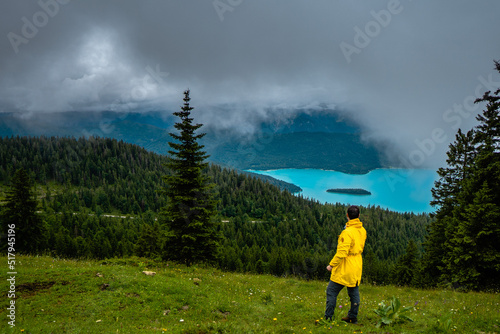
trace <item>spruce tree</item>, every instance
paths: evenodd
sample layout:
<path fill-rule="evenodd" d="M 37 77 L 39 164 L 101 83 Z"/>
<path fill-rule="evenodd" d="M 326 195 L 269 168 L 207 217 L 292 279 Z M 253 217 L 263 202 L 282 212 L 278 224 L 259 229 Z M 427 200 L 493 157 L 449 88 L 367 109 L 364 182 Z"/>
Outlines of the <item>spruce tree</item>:
<path fill-rule="evenodd" d="M 426 243 L 426 252 L 424 264 L 437 277 L 435 270 L 439 271 L 442 280 L 466 290 L 481 290 L 498 284 L 497 278 L 500 274 L 500 248 L 498 242 L 500 236 L 500 88 L 493 92 L 488 91 L 475 103 L 486 102 L 486 110 L 476 118 L 480 124 L 464 136 L 459 129 L 456 145 L 451 145 L 447 161 L 450 167 L 437 171 L 441 177 L 432 192 L 434 199 L 433 204 L 438 205 L 435 222 L 430 225 L 429 236 Z M 500 73 L 500 63 L 495 61 L 496 68 Z"/>
<path fill-rule="evenodd" d="M 15 231 L 15 243 L 13 244 L 15 252 L 27 254 L 34 254 L 44 249 L 45 245 L 46 231 L 46 227 L 40 216 L 36 213 L 38 204 L 34 193 L 31 188 L 30 178 L 24 169 L 18 169 L 15 173 L 11 181 L 11 186 L 6 195 L 6 201 L 1 210 L 0 217 L 2 224 L 2 228 L 3 236 L 6 237 L 9 229 Z M 3 248 L 7 248 L 7 242 L 2 242 Z"/>
<path fill-rule="evenodd" d="M 466 289 L 480 290 L 493 285 L 498 285 L 497 279 L 500 274 L 500 246 L 498 242 L 500 238 L 500 88 L 493 92 L 489 91 L 484 94 L 482 98 L 477 99 L 475 103 L 486 102 L 486 109 L 475 118 L 480 122 L 475 129 L 473 144 L 476 151 L 470 177 L 464 178 L 458 200 L 459 205 L 453 210 L 453 223 L 455 227 L 455 232 L 449 242 L 449 254 L 447 262 L 447 269 L 453 273 L 453 282 Z M 500 63 L 495 61 L 496 68 L 500 73 Z"/>
<path fill-rule="evenodd" d="M 456 196 L 460 190 L 462 180 L 467 178 L 474 161 L 475 154 L 474 139 L 475 133 L 472 129 L 465 134 L 459 128 L 454 143 L 450 144 L 447 154 L 447 161 L 448 167 L 439 168 L 437 172 L 440 178 L 435 183 L 435 187 L 431 190 L 433 198 L 430 205 L 437 206 L 435 216 L 438 218 L 448 216 L 457 204 Z"/>
<path fill-rule="evenodd" d="M 397 262 L 395 267 L 394 278 L 395 283 L 399 285 L 408 286 L 413 285 L 418 279 L 418 267 L 420 254 L 417 246 L 413 239 L 410 239 L 405 254 L 400 257 Z"/>
<path fill-rule="evenodd" d="M 135 245 L 135 255 L 148 258 L 155 259 L 161 256 L 162 240 L 160 228 L 158 222 L 155 222 L 152 227 L 149 223 L 143 223 L 141 233 Z"/>
<path fill-rule="evenodd" d="M 427 238 L 424 244 L 425 250 L 423 258 L 423 281 L 428 285 L 434 286 L 440 281 L 436 279 L 450 280 L 450 273 L 445 270 L 445 262 L 446 254 L 449 254 L 448 243 L 455 233 L 455 226 L 453 220 L 453 211 L 459 204 L 458 198 L 463 185 L 463 180 L 470 176 L 475 154 L 475 149 L 473 144 L 474 136 L 474 131 L 470 130 L 465 134 L 459 129 L 454 142 L 449 147 L 447 162 L 448 166 L 440 168 L 437 172 L 440 178 L 436 181 L 433 189 L 431 190 L 433 199 L 430 204 L 436 207 L 435 220 L 429 225 Z"/>
<path fill-rule="evenodd" d="M 174 112 L 173 115 L 180 118 L 180 122 L 176 122 L 174 126 L 180 133 L 169 133 L 174 140 L 168 143 L 172 150 L 169 151 L 170 157 L 165 165 L 173 174 L 163 176 L 166 185 L 162 191 L 167 197 L 167 204 L 162 210 L 162 218 L 168 230 L 165 247 L 164 258 L 170 259 L 190 265 L 196 262 L 210 262 L 217 258 L 219 246 L 219 239 L 215 217 L 216 202 L 212 192 L 213 185 L 204 170 L 208 167 L 207 159 L 208 155 L 202 150 L 204 146 L 198 142 L 205 134 L 196 132 L 203 124 L 193 124 L 191 113 L 189 90 L 184 92 L 184 104 L 179 112 Z"/>

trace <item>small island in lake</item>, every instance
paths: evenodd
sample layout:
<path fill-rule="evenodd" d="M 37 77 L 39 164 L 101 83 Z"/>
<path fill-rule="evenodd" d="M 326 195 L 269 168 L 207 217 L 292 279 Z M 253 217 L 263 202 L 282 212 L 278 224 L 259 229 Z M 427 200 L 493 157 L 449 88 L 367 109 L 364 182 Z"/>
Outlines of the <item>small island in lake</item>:
<path fill-rule="evenodd" d="M 336 188 L 334 189 L 328 189 L 327 192 L 336 193 L 348 194 L 355 195 L 371 195 L 371 192 L 368 191 L 364 189 L 356 188 Z"/>

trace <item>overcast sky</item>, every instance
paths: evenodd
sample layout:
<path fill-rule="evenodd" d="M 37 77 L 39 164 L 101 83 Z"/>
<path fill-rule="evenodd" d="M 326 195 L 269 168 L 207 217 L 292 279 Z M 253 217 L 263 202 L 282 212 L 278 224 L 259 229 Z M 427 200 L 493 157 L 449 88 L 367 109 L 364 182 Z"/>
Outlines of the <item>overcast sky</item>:
<path fill-rule="evenodd" d="M 458 127 L 469 129 L 474 123 L 474 117 L 483 107 L 471 104 L 476 96 L 500 86 L 500 75 L 493 70 L 493 60 L 500 59 L 500 0 L 468 1 L 463 0 L 429 1 L 241 0 L 37 0 L 3 1 L 0 16 L 0 112 L 20 111 L 27 114 L 56 111 L 102 110 L 132 111 L 151 110 L 177 110 L 182 103 L 182 91 L 191 88 L 192 103 L 201 122 L 216 122 L 223 126 L 252 131 L 256 122 L 268 119 L 292 117 L 295 109 L 302 107 L 318 108 L 326 106 L 346 113 L 363 127 L 369 140 L 387 140 L 394 145 L 394 154 L 411 165 L 420 167 L 444 160 L 444 154 Z M 220 111 L 219 105 L 224 105 L 226 111 Z"/>

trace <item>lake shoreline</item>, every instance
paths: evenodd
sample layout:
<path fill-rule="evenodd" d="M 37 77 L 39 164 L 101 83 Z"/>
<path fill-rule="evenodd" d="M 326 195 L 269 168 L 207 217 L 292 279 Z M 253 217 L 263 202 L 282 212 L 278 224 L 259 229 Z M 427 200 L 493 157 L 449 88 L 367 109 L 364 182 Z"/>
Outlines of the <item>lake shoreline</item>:
<path fill-rule="evenodd" d="M 432 197 L 431 191 L 438 176 L 434 169 L 381 168 L 373 170 L 366 174 L 348 174 L 343 172 L 320 169 L 288 169 L 276 169 L 264 171 L 254 170 L 245 170 L 257 174 L 266 175 L 295 185 L 301 188 L 300 196 L 326 204 L 336 204 L 370 206 L 376 206 L 393 211 L 403 213 L 407 212 L 417 214 L 424 213 L 428 214 L 436 210 L 430 204 Z M 361 196 L 351 194 L 328 192 L 325 189 L 338 189 L 355 188 L 364 189 L 372 194 L 368 196 Z"/>

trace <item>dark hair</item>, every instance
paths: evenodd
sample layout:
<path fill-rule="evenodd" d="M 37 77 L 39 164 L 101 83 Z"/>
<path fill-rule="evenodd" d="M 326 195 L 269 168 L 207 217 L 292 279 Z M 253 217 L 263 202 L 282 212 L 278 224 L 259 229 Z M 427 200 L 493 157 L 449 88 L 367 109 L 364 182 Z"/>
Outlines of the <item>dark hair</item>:
<path fill-rule="evenodd" d="M 359 218 L 359 207 L 354 205 L 353 205 L 349 207 L 347 211 L 347 214 L 350 220 L 351 219 Z"/>

